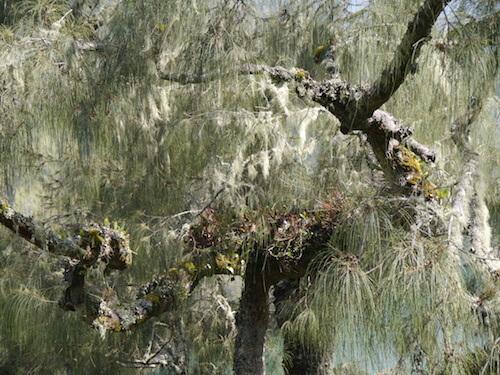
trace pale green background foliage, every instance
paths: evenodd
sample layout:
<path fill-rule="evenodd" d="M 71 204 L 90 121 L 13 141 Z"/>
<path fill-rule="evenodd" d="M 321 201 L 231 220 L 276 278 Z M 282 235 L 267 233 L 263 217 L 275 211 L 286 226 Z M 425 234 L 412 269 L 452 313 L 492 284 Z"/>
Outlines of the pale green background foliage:
<path fill-rule="evenodd" d="M 223 188 L 217 202 L 226 208 L 228 219 L 252 210 L 270 208 L 312 208 L 332 188 L 343 191 L 356 206 L 352 216 L 342 222 L 328 252 L 316 263 L 320 273 L 316 288 L 307 293 L 304 305 L 288 328 L 309 343 L 336 350 L 338 363 L 352 360 L 365 369 L 381 368 L 398 357 L 410 355 L 417 340 L 438 369 L 441 365 L 443 340 L 450 338 L 462 353 L 479 341 L 477 320 L 465 306 L 466 294 L 439 243 L 414 238 L 400 223 L 393 228 L 394 214 L 401 206 L 380 197 L 384 185 L 367 161 L 368 146 L 362 137 L 340 135 L 337 121 L 322 109 L 296 96 L 292 87 L 277 85 L 264 76 L 238 76 L 231 71 L 246 62 L 304 68 L 319 78 L 327 76 L 314 62 L 313 49 L 337 36 L 338 64 L 343 77 L 353 83 L 371 82 L 386 65 L 419 1 L 410 0 L 373 0 L 369 6 L 351 15 L 353 9 L 339 1 L 235 1 L 174 0 L 75 2 L 75 11 L 60 21 L 69 8 L 67 0 L 2 0 L 0 14 L 0 187 L 18 210 L 63 229 L 66 224 L 88 220 L 116 220 L 128 230 L 135 255 L 133 268 L 105 281 L 124 294 L 169 267 L 182 251 L 179 230 Z M 434 40 L 453 40 L 454 45 L 443 53 L 432 42 L 423 48 L 416 73 L 410 76 L 385 108 L 415 130 L 416 139 L 438 150 L 438 163 L 429 171 L 438 185 L 453 187 L 462 168 L 461 158 L 450 137 L 450 125 L 467 105 L 470 95 L 484 97 L 484 109 L 472 132 L 485 180 L 483 188 L 493 214 L 492 223 L 498 224 L 498 100 L 492 87 L 497 77 L 497 57 L 489 40 L 499 20 L 474 29 L 462 26 L 472 18 L 492 14 L 493 1 L 456 1 L 447 10 L 448 21 L 442 16 L 433 32 Z M 0 362 L 20 373 L 62 373 L 69 366 L 77 373 L 136 373 L 117 365 L 116 360 L 141 355 L 153 328 L 149 323 L 129 335 L 111 335 L 104 340 L 73 316 L 60 311 L 55 304 L 63 288 L 59 264 L 2 231 L 0 258 Z M 220 317 L 199 318 L 199 313 L 215 303 L 209 282 L 191 311 L 178 312 L 186 322 L 193 373 L 225 373 L 230 362 L 232 338 Z M 158 70 L 167 73 L 220 73 L 220 79 L 197 85 L 183 85 L 158 79 Z M 268 343 L 270 374 L 278 373 L 282 345 L 279 332 L 274 332 Z M 82 50 L 75 41 L 97 41 L 104 46 L 102 51 Z M 351 273 L 349 261 L 331 254 L 359 255 L 360 261 Z M 462 373 L 459 361 L 448 373 Z M 399 212 L 402 223 L 412 210 Z"/>

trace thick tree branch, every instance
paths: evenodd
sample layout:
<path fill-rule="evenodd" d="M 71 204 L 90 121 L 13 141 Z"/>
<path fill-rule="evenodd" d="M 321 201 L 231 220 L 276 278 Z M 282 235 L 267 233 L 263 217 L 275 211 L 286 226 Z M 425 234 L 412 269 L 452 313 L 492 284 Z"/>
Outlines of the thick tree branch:
<path fill-rule="evenodd" d="M 266 288 L 285 278 L 296 279 L 305 275 L 309 263 L 327 243 L 333 232 L 338 215 L 343 208 L 343 197 L 339 194 L 333 194 L 315 210 L 292 213 L 268 213 L 264 227 L 260 227 L 258 222 L 248 219 L 239 222 L 230 228 L 222 228 L 214 211 L 210 209 L 200 216 L 199 223 L 192 228 L 186 239 L 187 245 L 193 249 L 164 274 L 141 288 L 135 301 L 128 305 L 119 304 L 112 301 L 91 299 L 85 300 L 87 315 L 101 332 L 112 331 L 126 331 L 146 320 L 179 308 L 202 278 L 217 274 L 241 274 L 249 272 L 249 265 L 258 260 L 259 266 L 258 272 L 254 272 L 252 277 L 261 278 Z M 249 248 L 252 249 L 249 254 L 245 255 Z M 269 239 L 263 241 L 262 236 Z"/>
<path fill-rule="evenodd" d="M 65 240 L 56 235 L 53 231 L 42 227 L 36 224 L 32 219 L 17 212 L 13 209 L 4 201 L 0 201 L 0 224 L 1 224 L 32 244 L 41 249 L 46 250 L 56 255 L 61 255 L 76 259 L 81 259 L 85 255 L 85 251 L 73 241 L 69 239 Z"/>
<path fill-rule="evenodd" d="M 281 82 L 285 82 L 294 80 L 303 79 L 305 75 L 302 75 L 304 71 L 300 69 L 296 69 L 288 70 L 280 66 L 272 67 L 264 65 L 254 64 L 246 64 L 236 70 L 231 70 L 224 72 L 211 72 L 203 74 L 165 73 L 160 72 L 159 75 L 160 79 L 174 82 L 182 84 L 197 84 L 209 82 L 224 78 L 235 74 L 248 75 L 267 73 L 272 78 Z"/>
<path fill-rule="evenodd" d="M 402 190 L 408 194 L 424 195 L 425 199 L 432 199 L 436 198 L 437 188 L 427 178 L 424 168 L 424 162 L 434 162 L 436 157 L 435 153 L 427 147 L 419 143 L 411 137 L 412 133 L 411 129 L 406 127 L 390 114 L 381 110 L 376 110 L 373 114 L 366 122 L 365 132 L 368 140 L 381 167 L 387 180 L 396 187 Z"/>
<path fill-rule="evenodd" d="M 359 102 L 368 95 L 367 87 L 351 86 L 337 77 L 321 82 L 312 79 L 307 71 L 296 69 L 288 70 L 282 67 L 271 67 L 263 65 L 246 65 L 237 72 L 243 74 L 267 74 L 274 80 L 280 82 L 295 81 L 297 94 L 301 97 L 305 97 L 321 105 L 340 120 L 342 133 L 346 134 L 354 130 L 360 130 L 365 132 L 377 158 L 388 180 L 394 185 L 410 193 L 424 194 L 428 198 L 432 198 L 436 187 L 424 180 L 424 176 L 419 161 L 434 162 L 436 158 L 435 152 L 411 138 L 412 132 L 386 111 L 377 110 L 369 117 L 363 117 L 367 115 L 359 111 Z M 221 78 L 221 75 L 210 74 L 202 76 L 170 75 L 163 78 L 186 84 L 191 83 L 199 83 Z"/>
<path fill-rule="evenodd" d="M 338 77 L 322 82 L 314 81 L 306 71 L 299 69 L 288 70 L 281 67 L 270 67 L 263 65 L 248 64 L 239 69 L 223 73 L 215 72 L 199 75 L 160 73 L 160 78 L 184 84 L 190 84 L 206 82 L 218 79 L 231 74 L 250 74 L 267 73 L 274 79 L 282 82 L 287 81 L 294 81 L 301 84 L 297 87 L 298 96 L 307 96 L 324 107 L 341 121 L 341 131 L 346 134 L 353 130 L 366 130 L 366 119 L 372 116 L 373 112 L 382 106 L 392 95 L 404 81 L 409 71 L 410 66 L 418 56 L 423 45 L 428 38 L 432 28 L 439 14 L 451 0 L 425 0 L 409 23 L 406 31 L 394 54 L 391 62 L 373 86 L 367 87 L 351 85 L 343 81 Z M 413 149 L 425 152 L 422 148 L 417 146 Z"/>
<path fill-rule="evenodd" d="M 38 224 L 30 217 L 25 216 L 16 211 L 5 202 L 0 200 L 0 223 L 22 238 L 39 248 L 55 255 L 64 256 L 80 261 L 86 267 L 90 267 L 94 265 L 99 261 L 106 264 L 106 267 L 110 269 L 123 269 L 129 266 L 132 261 L 132 254 L 130 250 L 126 234 L 121 231 L 102 226 L 97 224 L 93 224 L 79 227 L 79 232 L 75 236 L 64 239 L 57 235 L 53 230 L 44 227 Z"/>
<path fill-rule="evenodd" d="M 409 23 L 406 31 L 395 52 L 391 62 L 383 71 L 381 75 L 371 88 L 368 95 L 364 97 L 361 106 L 363 113 L 369 114 L 382 106 L 397 90 L 401 85 L 410 71 L 411 66 L 419 56 L 422 47 L 428 39 L 432 28 L 438 16 L 445 7 L 452 0 L 425 0 L 413 18 Z"/>
<path fill-rule="evenodd" d="M 295 68 L 287 69 L 280 66 L 272 67 L 266 65 L 252 64 L 246 64 L 241 68 L 223 73 L 213 72 L 200 75 L 165 73 L 160 73 L 160 78 L 166 80 L 182 84 L 198 84 L 212 81 L 236 74 L 243 75 L 248 75 L 267 74 L 274 82 L 295 82 L 297 85 L 296 89 L 298 96 L 308 98 L 321 105 L 340 120 L 341 124 L 341 130 L 345 134 L 352 130 L 362 130 L 365 124 L 363 120 L 370 116 L 363 117 L 359 122 L 360 113 L 357 109 L 359 100 L 367 94 L 367 88 L 360 86 L 351 86 L 342 80 L 338 76 L 330 80 L 319 82 L 313 79 L 307 71 Z"/>
<path fill-rule="evenodd" d="M 435 162 L 436 160 L 436 155 L 435 151 L 420 143 L 413 138 L 410 138 L 406 140 L 406 144 L 412 152 L 419 156 L 420 157 L 426 162 Z"/>
<path fill-rule="evenodd" d="M 297 90 L 299 96 L 308 96 L 310 99 L 326 108 L 332 114 L 339 119 L 341 128 L 340 129 L 343 134 L 347 134 L 354 130 L 364 130 L 366 127 L 365 121 L 371 114 L 365 113 L 359 110 L 359 103 L 367 94 L 367 87 L 350 85 L 338 77 L 335 77 L 329 80 L 318 82 L 311 80 L 307 80 L 303 82 L 304 89 L 299 86 Z"/>
<path fill-rule="evenodd" d="M 230 267 L 228 259 L 212 249 L 197 249 L 185 256 L 164 274 L 154 279 L 139 289 L 134 300 L 127 303 L 118 299 L 114 291 L 108 288 L 101 290 L 84 284 L 84 276 L 80 263 L 72 264 L 65 273 L 65 280 L 71 283 L 59 305 L 67 310 L 78 310 L 84 319 L 100 331 L 103 336 L 107 331 L 116 332 L 130 331 L 139 324 L 166 312 L 178 310 L 186 300 L 201 278 L 218 274 L 241 274 L 241 268 L 232 263 Z"/>
<path fill-rule="evenodd" d="M 58 256 L 64 256 L 70 258 L 63 277 L 69 284 L 59 304 L 64 310 L 74 310 L 80 305 L 92 300 L 85 298 L 85 274 L 87 269 L 98 264 L 104 264 L 107 270 L 117 269 L 122 270 L 129 266 L 132 261 L 132 253 L 129 246 L 128 236 L 124 232 L 96 224 L 92 224 L 78 227 L 78 233 L 72 237 L 62 238 L 53 231 L 38 224 L 30 217 L 25 216 L 17 212 L 4 201 L 0 201 L 0 224 L 9 229 L 38 248 Z"/>
<path fill-rule="evenodd" d="M 286 213 L 268 212 L 266 223 L 260 224 L 255 220 L 246 219 L 229 228 L 222 228 L 212 209 L 207 209 L 199 218 L 199 223 L 192 228 L 185 241 L 192 250 L 164 274 L 141 288 L 134 301 L 128 304 L 123 304 L 115 298 L 110 298 L 106 290 L 99 296 L 85 285 L 85 270 L 99 262 L 106 262 L 107 268 L 122 269 L 130 264 L 131 258 L 127 240 L 121 232 L 94 224 L 79 227 L 79 234 L 64 240 L 50 230 L 37 225 L 34 220 L 18 213 L 3 202 L 0 211 L 0 223 L 39 248 L 71 258 L 65 273 L 65 279 L 70 285 L 60 303 L 65 310 L 79 310 L 85 319 L 90 322 L 103 333 L 107 331 L 128 331 L 145 320 L 179 308 L 202 278 L 217 274 L 242 274 L 245 263 L 243 257 L 248 248 L 252 247 L 258 259 L 266 259 L 260 272 L 267 285 L 271 285 L 284 278 L 298 278 L 304 275 L 310 261 L 327 242 L 333 231 L 336 219 L 343 205 L 343 197 L 334 193 L 315 210 Z M 265 243 L 257 233 L 267 233 Z"/>

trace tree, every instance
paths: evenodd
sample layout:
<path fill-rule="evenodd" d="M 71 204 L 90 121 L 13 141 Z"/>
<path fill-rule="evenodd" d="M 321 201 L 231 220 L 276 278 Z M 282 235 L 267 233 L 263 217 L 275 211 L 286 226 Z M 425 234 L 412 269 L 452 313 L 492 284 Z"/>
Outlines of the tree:
<path fill-rule="evenodd" d="M 498 15 L 493 1 L 377 1 L 356 10 L 340 1 L 288 1 L 275 8 L 257 1 L 151 1 L 147 2 L 75 1 L 69 9 L 64 1 L 4 1 L 2 19 L 3 68 L 1 157 L 6 198 L 0 206 L 0 223 L 42 251 L 37 253 L 14 240 L 2 253 L 3 282 L 2 308 L 11 317 L 5 320 L 6 362 L 22 363 L 32 370 L 41 364 L 22 358 L 34 334 L 27 334 L 22 319 L 51 308 L 55 301 L 65 311 L 75 311 L 102 334 L 111 349 L 88 350 L 88 356 L 100 351 L 103 366 L 113 367 L 106 358 L 142 354 L 141 360 L 117 359 L 120 365 L 131 367 L 166 367 L 177 373 L 224 373 L 233 340 L 235 374 L 263 374 L 266 336 L 274 323 L 285 348 L 285 369 L 291 374 L 348 371 L 350 361 L 367 370 L 393 366 L 393 373 L 470 373 L 498 371 L 498 246 L 488 221 L 489 209 L 497 216 L 495 127 L 491 124 L 496 96 Z M 206 279 L 215 275 L 243 278 L 244 286 L 235 319 L 232 306 L 224 298 L 202 299 L 215 288 Z M 86 371 L 72 348 L 65 347 L 59 369 Z M 48 290 L 57 271 L 67 286 Z M 109 337 L 109 331 L 125 332 L 138 331 L 132 338 Z M 209 319 L 198 313 L 218 303 Z M 212 334 L 219 339 L 219 347 L 203 340 Z M 64 324 L 82 331 L 82 325 L 72 320 Z M 24 211 L 38 214 L 39 221 L 27 216 Z M 89 333 L 84 342 L 96 339 Z"/>

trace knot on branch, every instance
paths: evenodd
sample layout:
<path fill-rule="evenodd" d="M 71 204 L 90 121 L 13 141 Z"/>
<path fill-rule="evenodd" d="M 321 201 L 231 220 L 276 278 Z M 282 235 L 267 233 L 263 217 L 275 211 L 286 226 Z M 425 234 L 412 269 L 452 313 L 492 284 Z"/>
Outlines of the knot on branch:
<path fill-rule="evenodd" d="M 324 107 L 331 113 L 338 118 L 341 124 L 341 132 L 346 135 L 353 130 L 361 130 L 358 124 L 362 118 L 364 120 L 370 116 L 358 105 L 367 92 L 369 86 L 359 85 L 351 85 L 341 79 L 339 75 L 335 75 L 332 79 L 324 81 L 320 83 L 313 82 L 309 90 L 311 99 Z"/>
<path fill-rule="evenodd" d="M 179 284 L 183 284 L 180 279 L 180 275 L 171 269 L 170 269 L 167 275 L 158 276 L 140 288 L 137 294 L 137 298 L 142 299 L 154 305 L 159 305 L 160 303 L 164 305 L 173 305 L 176 301 L 181 299 L 186 296 L 178 294 L 182 288 L 179 288 Z"/>
<path fill-rule="evenodd" d="M 389 113 L 381 110 L 376 110 L 371 117 L 367 120 L 368 128 L 374 131 L 378 130 L 383 132 L 387 139 L 394 139 L 401 142 L 412 136 L 413 132 L 410 128 L 402 125 L 401 122 Z"/>
<path fill-rule="evenodd" d="M 79 227 L 78 233 L 76 239 L 79 246 L 84 250 L 84 254 L 81 260 L 85 267 L 89 267 L 94 266 L 97 262 L 101 262 L 106 265 L 106 270 L 116 269 L 121 270 L 126 269 L 132 262 L 132 252 L 130 249 L 128 235 L 122 230 L 118 228 L 113 229 L 103 225 L 93 223 Z"/>
<path fill-rule="evenodd" d="M 368 140 L 379 162 L 387 176 L 393 179 L 398 187 L 402 187 L 405 192 L 418 195 L 424 195 L 425 199 L 432 200 L 442 198 L 447 195 L 446 191 L 438 189 L 436 185 L 429 181 L 424 162 L 434 162 L 436 158 L 435 152 L 411 138 L 412 134 L 412 130 L 402 124 L 390 114 L 381 110 L 376 110 L 371 118 L 367 119 L 365 132 Z"/>

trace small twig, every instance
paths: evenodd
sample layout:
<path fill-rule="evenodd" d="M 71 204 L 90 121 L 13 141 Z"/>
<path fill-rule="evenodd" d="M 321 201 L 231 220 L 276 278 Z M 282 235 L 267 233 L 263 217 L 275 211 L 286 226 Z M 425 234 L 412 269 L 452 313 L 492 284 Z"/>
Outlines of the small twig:
<path fill-rule="evenodd" d="M 55 22 L 59 22 L 59 23 L 63 21 L 71 12 L 72 14 L 73 9 L 68 10 L 58 21 Z"/>
<path fill-rule="evenodd" d="M 156 351 L 145 360 L 146 365 L 147 364 L 150 364 L 151 360 L 157 356 L 170 342 L 171 344 L 172 338 L 170 338 L 170 339 L 161 344 L 158 350 Z"/>
<path fill-rule="evenodd" d="M 225 189 L 225 187 L 222 187 L 214 196 L 206 206 L 202 209 L 200 211 L 193 219 L 193 220 L 202 215 L 214 202 L 218 197 Z"/>

